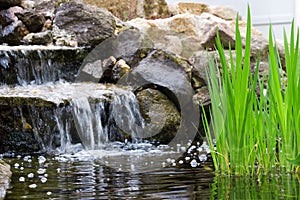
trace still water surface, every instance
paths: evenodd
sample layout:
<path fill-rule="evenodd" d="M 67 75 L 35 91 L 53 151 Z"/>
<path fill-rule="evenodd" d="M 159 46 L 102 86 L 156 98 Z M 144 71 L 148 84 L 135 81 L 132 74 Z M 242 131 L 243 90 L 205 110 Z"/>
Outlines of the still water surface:
<path fill-rule="evenodd" d="M 300 196 L 300 187 L 298 179 L 296 175 L 291 174 L 268 176 L 262 176 L 261 178 L 245 177 L 235 177 L 217 176 L 205 167 L 190 168 L 184 167 L 167 167 L 148 172 L 127 172 L 110 167 L 98 160 L 78 159 L 62 159 L 62 157 L 53 156 L 49 157 L 37 156 L 19 156 L 15 158 L 4 159 L 12 166 L 13 175 L 10 189 L 7 192 L 6 199 L 298 199 Z"/>

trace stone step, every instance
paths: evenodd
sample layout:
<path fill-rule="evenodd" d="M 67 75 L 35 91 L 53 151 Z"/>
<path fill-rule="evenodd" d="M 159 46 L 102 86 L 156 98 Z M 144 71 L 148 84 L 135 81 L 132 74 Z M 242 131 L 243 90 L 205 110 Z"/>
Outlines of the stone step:
<path fill-rule="evenodd" d="M 8 46 L 0 45 L 0 84 L 8 84 L 12 85 L 19 84 L 27 84 L 32 82 L 38 84 L 49 82 L 53 82 L 62 79 L 68 81 L 73 82 L 82 62 L 88 53 L 88 50 L 84 48 L 74 47 L 48 46 L 38 46 L 40 45 L 32 46 Z"/>
<path fill-rule="evenodd" d="M 12 88 L 5 86 L 0 87 L 0 153 L 9 152 L 28 153 L 45 151 L 47 152 L 52 151 L 58 148 L 64 152 L 67 144 L 82 142 L 85 147 L 93 149 L 105 142 L 109 140 L 124 140 L 126 136 L 124 131 L 120 128 L 122 124 L 116 125 L 115 119 L 121 112 L 117 109 L 122 109 L 122 113 L 129 113 L 139 110 L 132 107 L 137 105 L 134 94 L 126 87 L 118 87 L 114 85 L 108 85 L 93 83 L 47 83 L 49 84 L 37 85 L 19 86 Z M 136 123 L 135 119 L 130 119 L 125 123 Z M 95 136 L 86 136 L 87 132 L 91 132 Z"/>

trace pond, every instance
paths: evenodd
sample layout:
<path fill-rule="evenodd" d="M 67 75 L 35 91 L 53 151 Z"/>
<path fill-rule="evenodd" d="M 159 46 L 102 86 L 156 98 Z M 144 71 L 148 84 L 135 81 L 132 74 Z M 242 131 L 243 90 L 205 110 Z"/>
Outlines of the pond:
<path fill-rule="evenodd" d="M 168 163 L 168 153 L 163 154 L 161 149 L 157 155 L 158 150 L 147 151 L 135 148 L 137 149 L 125 151 L 132 153 L 122 154 L 118 154 L 111 150 L 100 153 L 95 151 L 89 152 L 82 150 L 76 153 L 70 154 L 60 154 L 48 156 L 35 155 L 27 156 L 15 155 L 9 158 L 7 157 L 3 159 L 11 165 L 13 173 L 11 184 L 5 199 L 296 199 L 300 194 L 300 185 L 296 175 L 292 174 L 276 175 L 269 175 L 258 177 L 235 177 L 219 176 L 214 173 L 209 164 L 201 165 L 194 167 L 187 165 L 172 164 Z M 165 165 L 165 167 L 155 167 L 151 166 L 156 158 L 157 163 Z M 120 161 L 121 157 L 131 158 L 129 162 Z M 123 164 L 110 164 L 117 161 Z M 150 170 L 146 170 L 148 165 Z"/>

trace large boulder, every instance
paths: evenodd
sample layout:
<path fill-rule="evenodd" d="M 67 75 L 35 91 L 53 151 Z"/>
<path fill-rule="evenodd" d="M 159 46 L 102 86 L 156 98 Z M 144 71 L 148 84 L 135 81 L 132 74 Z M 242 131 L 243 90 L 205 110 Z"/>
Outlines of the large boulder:
<path fill-rule="evenodd" d="M 137 92 L 136 96 L 139 103 L 139 107 L 142 115 L 144 119 L 147 124 L 151 124 L 152 131 L 156 129 L 156 134 L 146 139 L 157 142 L 164 144 L 168 144 L 175 136 L 179 128 L 180 124 L 180 119 L 181 117 L 179 112 L 173 102 L 165 95 L 157 89 L 148 88 Z"/>
<path fill-rule="evenodd" d="M 67 34 L 74 35 L 77 41 L 79 46 L 95 46 L 106 39 L 113 36 L 115 31 L 116 23 L 114 16 L 109 12 L 105 9 L 76 2 L 67 2 L 58 7 L 55 13 L 54 25 L 58 27 L 61 30 L 66 31 Z"/>
<path fill-rule="evenodd" d="M 161 113 L 151 118 L 151 123 L 147 125 L 144 131 L 145 138 L 148 138 L 162 132 L 158 130 L 155 120 L 157 120 L 165 126 L 161 129 L 165 130 L 162 136 L 158 136 L 161 140 L 164 135 L 167 137 L 162 141 L 170 141 L 170 136 L 174 136 L 171 146 L 175 144 L 175 143 L 182 144 L 194 138 L 196 134 L 199 121 L 199 112 L 198 108 L 193 101 L 194 90 L 191 83 L 191 69 L 192 67 L 189 62 L 173 54 L 167 53 L 163 51 L 152 51 L 118 81 L 118 84 L 130 86 L 137 92 L 148 88 L 153 88 L 158 90 L 164 94 L 169 100 L 164 100 L 163 96 L 153 92 L 146 91 L 148 102 L 145 104 L 153 104 L 151 113 Z M 180 114 L 180 125 L 177 132 L 178 122 L 173 115 L 170 120 L 166 119 L 163 114 L 168 110 L 169 113 L 176 108 Z M 162 102 L 171 102 L 175 105 L 163 110 L 163 106 L 158 106 L 155 102 L 159 101 L 157 97 L 160 97 Z M 146 112 L 148 112 L 149 107 L 144 106 L 142 102 L 142 107 L 146 108 Z M 140 97 L 140 100 L 145 100 L 145 98 Z"/>

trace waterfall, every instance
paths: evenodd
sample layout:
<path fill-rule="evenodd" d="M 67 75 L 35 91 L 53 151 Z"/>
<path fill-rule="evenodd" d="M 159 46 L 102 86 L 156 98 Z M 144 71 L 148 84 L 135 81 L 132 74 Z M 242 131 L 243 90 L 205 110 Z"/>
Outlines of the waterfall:
<path fill-rule="evenodd" d="M 70 133 L 70 129 L 71 123 L 70 119 L 64 119 L 63 114 L 63 110 L 65 109 L 56 109 L 55 111 L 55 115 L 54 115 L 57 126 L 58 132 L 59 130 L 60 139 L 60 143 L 59 152 L 68 152 L 68 150 L 72 148 L 72 141 Z M 53 143 L 53 141 L 50 141 L 50 143 Z"/>
<path fill-rule="evenodd" d="M 133 141 L 136 141 L 139 137 L 144 124 L 143 119 L 140 113 L 137 100 L 132 92 L 121 90 L 117 90 L 112 101 L 108 105 L 105 102 L 91 103 L 87 97 L 76 98 L 72 100 L 73 112 L 73 116 L 78 134 L 85 148 L 91 150 L 99 149 L 103 148 L 111 142 L 117 140 L 125 140 L 125 135 L 130 135 Z M 107 113 L 107 106 L 109 106 L 109 113 Z"/>
<path fill-rule="evenodd" d="M 36 50 L 35 59 L 31 59 L 29 58 L 33 56 L 31 51 L 22 50 L 17 53 L 20 55 L 14 55 L 14 56 L 19 58 L 15 64 L 16 67 L 18 71 L 18 80 L 19 84 L 23 85 L 29 83 L 31 79 L 32 74 L 33 75 L 34 81 L 36 84 L 40 84 L 48 82 L 54 82 L 57 78 L 58 75 L 55 73 L 55 69 L 59 66 L 57 62 L 53 62 L 52 59 L 47 56 L 44 52 L 40 50 Z"/>
<path fill-rule="evenodd" d="M 133 140 L 138 140 L 136 139 L 142 138 L 142 131 L 144 127 L 144 121 L 139 110 L 138 102 L 136 99 L 135 95 L 131 92 L 129 92 L 119 91 L 119 95 L 116 95 L 113 100 L 111 107 L 111 117 L 113 117 L 116 124 L 122 131 L 131 134 Z"/>
<path fill-rule="evenodd" d="M 41 46 L 4 46 L 0 45 L 0 85 L 5 84 L 14 84 L 25 85 L 34 83 L 37 84 L 41 84 L 49 82 L 54 82 L 60 80 L 64 80 L 73 82 L 83 59 L 86 55 L 87 51 L 83 48 L 60 47 L 52 46 L 47 47 Z"/>
<path fill-rule="evenodd" d="M 81 98 L 76 98 L 72 100 L 73 111 L 73 115 L 77 131 L 82 142 L 86 149 L 97 149 L 99 148 L 108 141 L 107 134 L 103 127 L 103 123 L 100 116 L 104 114 L 104 103 L 102 102 L 93 105 L 89 102 L 87 97 L 79 97 Z"/>
<path fill-rule="evenodd" d="M 0 122 L 5 125 L 0 127 L 5 133 L 6 136 L 14 139 L 10 142 L 3 144 L 3 148 L 12 149 L 24 148 L 36 152 L 40 151 L 47 152 L 72 152 L 74 145 L 81 143 L 86 150 L 104 149 L 116 141 L 123 142 L 127 140 L 137 141 L 141 137 L 142 129 L 144 125 L 143 119 L 139 111 L 139 106 L 134 94 L 128 88 L 92 83 L 76 83 L 72 84 L 63 82 L 58 82 L 39 85 L 34 84 L 22 86 L 12 87 L 4 86 L 0 87 Z M 78 145 L 74 148 L 80 147 Z"/>

